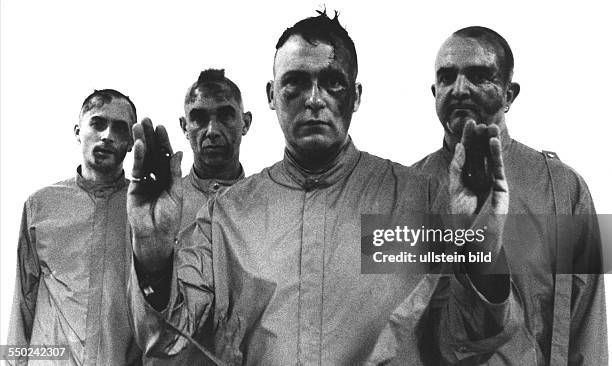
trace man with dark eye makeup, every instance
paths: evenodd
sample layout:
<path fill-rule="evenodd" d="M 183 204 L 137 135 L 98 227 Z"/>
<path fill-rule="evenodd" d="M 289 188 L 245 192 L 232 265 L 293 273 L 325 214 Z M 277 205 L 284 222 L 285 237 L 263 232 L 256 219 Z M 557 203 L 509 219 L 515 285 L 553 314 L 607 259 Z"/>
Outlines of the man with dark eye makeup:
<path fill-rule="evenodd" d="M 476 198 L 467 194 L 457 178 L 461 168 L 453 169 L 449 202 L 435 180 L 418 175 L 413 170 L 358 150 L 348 134 L 353 113 L 359 108 L 363 86 L 357 81 L 357 56 L 354 43 L 336 17 L 330 19 L 324 11 L 285 30 L 277 42 L 273 68 L 274 79 L 265 86 L 270 108 L 275 110 L 287 144 L 283 160 L 253 176 L 240 181 L 199 211 L 195 225 L 178 235 L 182 190 L 179 182 L 181 153 L 173 154 L 163 125 L 154 129 L 148 118 L 134 127 L 135 157 L 128 203 L 135 263 L 129 284 L 130 307 L 138 343 L 147 355 L 163 358 L 176 354 L 191 342 L 190 335 L 206 329 L 213 340 L 199 348 L 212 364 L 261 365 L 451 364 L 460 362 L 471 364 L 486 357 L 507 340 L 521 317 L 503 255 L 498 216 L 506 211 L 508 199 L 496 130 L 467 131 L 490 136 L 493 157 L 490 162 L 497 178 L 488 211 L 498 215 L 477 214 L 490 227 L 487 240 L 473 251 L 488 250 L 494 258 L 490 263 L 468 264 L 468 274 L 361 274 L 361 214 L 443 213 L 476 214 Z M 140 178 L 150 174 L 143 162 L 162 150 L 172 179 L 159 193 L 149 194 L 150 183 Z M 433 335 L 423 343 L 421 335 L 426 332 Z"/>
<path fill-rule="evenodd" d="M 444 130 L 443 147 L 414 165 L 420 171 L 446 181 L 456 145 L 462 138 L 462 132 L 466 124 L 494 125 L 499 127 L 503 158 L 510 195 L 509 212 L 513 218 L 513 224 L 506 223 L 504 234 L 504 247 L 520 297 L 525 318 L 516 337 L 498 350 L 495 356 L 507 360 L 507 364 L 568 365 L 607 365 L 607 341 L 604 287 L 602 272 L 601 243 L 595 209 L 587 185 L 581 176 L 559 160 L 555 153 L 533 150 L 510 137 L 504 117 L 520 92 L 519 84 L 512 81 L 514 61 L 512 52 L 506 40 L 493 30 L 483 27 L 473 26 L 456 31 L 441 46 L 435 62 L 435 81 L 431 88 L 434 97 L 437 114 Z"/>
<path fill-rule="evenodd" d="M 8 345 L 23 347 L 44 347 L 57 355 L 62 354 L 62 360 L 39 359 L 23 357 L 8 361 L 17 364 L 104 365 L 140 365 L 141 352 L 135 342 L 129 323 L 125 289 L 132 256 L 127 229 L 126 195 L 128 186 L 122 167 L 124 158 L 133 145 L 131 128 L 136 122 L 136 108 L 129 98 L 114 89 L 94 90 L 83 102 L 74 133 L 82 151 L 81 163 L 74 177 L 41 189 L 29 197 L 24 205 L 19 242 L 15 292 L 9 332 Z M 43 355 L 40 349 L 33 354 Z"/>

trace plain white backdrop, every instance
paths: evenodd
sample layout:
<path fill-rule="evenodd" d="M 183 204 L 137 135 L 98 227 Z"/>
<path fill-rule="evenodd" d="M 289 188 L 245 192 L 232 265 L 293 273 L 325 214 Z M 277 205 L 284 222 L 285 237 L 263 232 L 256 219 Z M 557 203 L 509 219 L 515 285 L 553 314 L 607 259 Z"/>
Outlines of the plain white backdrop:
<path fill-rule="evenodd" d="M 284 141 L 274 112 L 268 109 L 265 94 L 265 82 L 271 78 L 275 43 L 283 30 L 323 6 L 323 0 L 294 2 L 183 1 L 52 1 L 2 0 L 1 7 L 0 189 L 0 344 L 6 340 L 13 291 L 18 231 L 24 199 L 37 189 L 74 175 L 81 154 L 72 131 L 83 99 L 95 89 L 113 88 L 128 94 L 137 106 L 139 118 L 146 116 L 166 125 L 175 149 L 184 151 L 183 173 L 188 171 L 192 159 L 189 146 L 181 133 L 178 120 L 185 91 L 204 68 L 222 68 L 242 89 L 245 108 L 253 113 L 253 126 L 243 141 L 241 159 L 248 176 L 282 158 Z M 365 3 L 329 0 L 326 9 L 341 11 L 340 20 L 355 41 L 359 60 L 359 80 L 364 85 L 361 109 L 354 115 L 350 133 L 358 148 L 407 165 L 442 146 L 442 130 L 436 116 L 430 86 L 434 77 L 433 63 L 439 46 L 454 30 L 471 25 L 485 25 L 497 31 L 509 41 L 515 56 L 515 80 L 521 84 L 521 93 L 506 117 L 511 136 L 534 148 L 556 151 L 563 161 L 575 168 L 587 181 L 599 213 L 612 214 L 610 152 L 612 92 L 610 4 L 604 1 L 548 2 L 436 1 L 414 5 L 403 2 L 372 1 Z M 608 308 L 612 310 L 612 290 L 607 292 Z M 128 155 L 125 166 L 129 173 L 132 159 Z"/>

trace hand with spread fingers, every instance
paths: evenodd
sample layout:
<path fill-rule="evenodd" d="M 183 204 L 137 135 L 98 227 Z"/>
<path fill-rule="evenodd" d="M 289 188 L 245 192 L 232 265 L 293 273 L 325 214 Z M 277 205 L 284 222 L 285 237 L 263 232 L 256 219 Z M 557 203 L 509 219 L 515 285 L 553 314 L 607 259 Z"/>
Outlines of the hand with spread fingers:
<path fill-rule="evenodd" d="M 173 153 L 166 130 L 163 126 L 159 125 L 154 129 L 150 119 L 146 118 L 133 126 L 134 144 L 134 159 L 131 180 L 128 191 L 127 203 L 128 219 L 132 229 L 133 251 L 140 266 L 148 272 L 158 272 L 166 266 L 172 255 L 173 245 L 179 228 L 182 202 L 182 193 L 180 181 L 182 152 Z"/>
<path fill-rule="evenodd" d="M 471 223 L 473 228 L 486 228 L 486 242 L 467 244 L 465 248 L 466 252 L 491 252 L 491 263 L 470 263 L 469 270 L 474 273 L 483 274 L 495 272 L 495 264 L 501 249 L 502 243 L 501 238 L 509 205 L 509 193 L 503 165 L 501 142 L 499 138 L 499 127 L 495 125 L 476 124 L 473 119 L 465 123 L 461 142 L 456 145 L 454 155 L 449 170 L 449 182 L 450 210 L 451 214 L 472 217 L 476 215 L 476 222 Z M 490 199 L 490 204 L 485 212 L 480 213 L 485 202 Z"/>

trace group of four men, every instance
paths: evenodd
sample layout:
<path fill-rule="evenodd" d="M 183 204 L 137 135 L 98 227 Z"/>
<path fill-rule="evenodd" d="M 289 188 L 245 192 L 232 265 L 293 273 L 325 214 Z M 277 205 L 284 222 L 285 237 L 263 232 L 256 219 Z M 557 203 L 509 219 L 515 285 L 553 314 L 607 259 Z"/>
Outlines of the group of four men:
<path fill-rule="evenodd" d="M 84 153 L 76 177 L 37 191 L 25 202 L 18 253 L 17 280 L 8 344 L 66 344 L 70 350 L 70 365 L 166 364 L 464 364 L 607 364 L 607 349 L 602 275 L 554 273 L 559 261 L 557 241 L 542 229 L 536 215 L 594 214 L 593 204 L 584 180 L 555 157 L 537 152 L 511 139 L 503 118 L 521 89 L 512 81 L 513 55 L 506 41 L 491 29 L 473 26 L 456 32 L 443 43 L 436 60 L 436 78 L 432 90 L 445 135 L 443 148 L 409 168 L 358 150 L 348 134 L 351 118 L 361 102 L 362 85 L 357 81 L 357 54 L 352 40 L 337 20 L 323 12 L 289 27 L 277 41 L 273 77 L 266 87 L 270 109 L 275 110 L 287 143 L 283 160 L 246 179 L 239 158 L 240 142 L 251 126 L 251 113 L 244 111 L 240 89 L 219 70 L 205 70 L 188 90 L 180 125 L 195 155 L 191 172 L 181 179 L 181 152 L 173 154 L 163 125 L 154 129 L 148 118 L 136 124 L 136 109 L 128 97 L 111 89 L 96 91 L 84 101 L 75 133 Z M 466 264 L 466 272 L 453 275 L 409 274 L 361 275 L 360 218 L 362 214 L 400 215 L 405 212 L 469 214 L 487 222 L 489 229 L 484 248 L 493 255 L 491 263 Z M 464 178 L 471 142 L 485 139 L 492 183 L 486 192 L 479 192 Z M 599 238 L 590 231 L 582 232 L 566 257 L 583 254 L 599 256 Z M 517 233 L 514 226 L 504 227 L 506 213 L 531 215 L 530 226 Z M 121 164 L 127 152 L 135 149 L 131 183 L 125 180 Z M 467 244 L 464 250 L 481 250 Z"/>

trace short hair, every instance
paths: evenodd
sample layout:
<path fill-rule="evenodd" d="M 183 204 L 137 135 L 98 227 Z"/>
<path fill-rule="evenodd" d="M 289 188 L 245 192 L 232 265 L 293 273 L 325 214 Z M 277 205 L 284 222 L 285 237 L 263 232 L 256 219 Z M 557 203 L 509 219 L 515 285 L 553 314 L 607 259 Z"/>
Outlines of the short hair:
<path fill-rule="evenodd" d="M 347 51 L 350 57 L 349 61 L 349 65 L 354 73 L 354 78 L 356 78 L 358 70 L 358 64 L 356 51 L 354 43 L 346 30 L 340 23 L 338 19 L 339 12 L 334 10 L 334 18 L 329 18 L 325 9 L 322 11 L 317 10 L 318 16 L 306 18 L 296 23 L 291 27 L 286 29 L 279 38 L 276 45 L 276 51 L 281 48 L 291 36 L 298 35 L 314 46 L 316 42 L 329 43 L 334 49 L 341 48 Z"/>
<path fill-rule="evenodd" d="M 498 61 L 503 81 L 507 83 L 512 80 L 514 65 L 514 59 L 512 51 L 507 41 L 498 33 L 488 28 L 480 26 L 472 26 L 463 28 L 453 33 L 453 36 L 476 39 L 485 42 L 494 48 Z"/>
<path fill-rule="evenodd" d="M 197 99 L 196 91 L 202 89 L 208 89 L 214 92 L 221 91 L 223 85 L 229 88 L 232 95 L 239 104 L 242 104 L 241 92 L 238 86 L 231 80 L 225 76 L 225 69 L 208 69 L 201 72 L 196 82 L 194 82 L 188 90 L 185 97 L 184 104 L 188 104 Z"/>
<path fill-rule="evenodd" d="M 88 96 L 85 99 L 81 107 L 79 117 L 79 121 L 83 115 L 94 108 L 99 108 L 105 104 L 110 102 L 114 99 L 123 99 L 127 101 L 131 108 L 131 109 L 135 123 L 137 120 L 137 114 L 135 106 L 129 97 L 116 90 L 112 89 L 104 89 L 100 90 L 96 90 Z"/>

